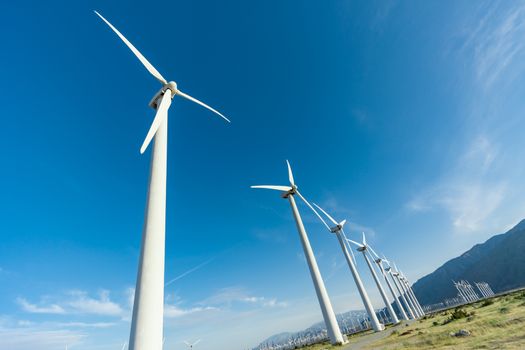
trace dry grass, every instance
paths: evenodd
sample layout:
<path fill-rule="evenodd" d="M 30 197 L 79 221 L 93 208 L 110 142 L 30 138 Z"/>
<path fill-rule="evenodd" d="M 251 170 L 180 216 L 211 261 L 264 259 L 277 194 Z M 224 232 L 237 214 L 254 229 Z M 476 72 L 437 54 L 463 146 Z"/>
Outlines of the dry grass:
<path fill-rule="evenodd" d="M 494 304 L 483 306 L 483 301 L 464 307 L 463 310 L 468 314 L 474 314 L 447 323 L 454 310 L 450 310 L 413 323 L 403 331 L 367 345 L 366 349 L 402 350 L 419 349 L 515 349 L 525 349 L 525 292 L 518 292 L 510 295 L 494 298 Z M 471 336 L 465 337 L 454 337 L 449 334 L 454 333 L 461 329 L 465 329 L 471 332 Z"/>
<path fill-rule="evenodd" d="M 388 335 L 378 340 L 371 339 L 376 335 L 369 331 L 349 338 L 350 342 L 348 349 L 352 349 L 352 344 L 360 343 L 359 349 L 390 350 L 442 349 L 452 350 L 487 349 L 525 350 L 525 292 L 521 291 L 508 295 L 494 298 L 492 303 L 480 302 L 461 308 L 466 313 L 460 312 L 455 313 L 457 317 L 465 316 L 448 322 L 455 310 L 451 309 L 412 323 L 407 326 L 403 325 L 394 330 L 386 330 Z M 328 350 L 344 349 L 348 347 L 332 346 L 327 342 L 303 348 L 305 350 Z M 456 337 L 449 335 L 461 329 L 466 329 L 472 333 L 467 337 Z M 365 339 L 370 337 L 370 342 Z M 361 345 L 365 341 L 366 345 Z"/>

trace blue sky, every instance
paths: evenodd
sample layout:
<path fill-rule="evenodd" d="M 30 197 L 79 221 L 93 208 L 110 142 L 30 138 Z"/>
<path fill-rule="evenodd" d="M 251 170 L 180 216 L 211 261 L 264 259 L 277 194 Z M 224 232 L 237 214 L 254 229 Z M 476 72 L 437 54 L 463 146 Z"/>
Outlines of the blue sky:
<path fill-rule="evenodd" d="M 284 2 L 280 1 L 172 1 L 160 6 L 145 2 L 28 2 L 0 5 L 1 136 L 0 175 L 2 186 L 0 245 L 0 349 L 62 349 L 67 342 L 71 349 L 120 349 L 129 334 L 130 304 L 136 276 L 150 153 L 140 156 L 139 149 L 154 114 L 147 104 L 160 86 L 92 10 L 97 9 L 125 34 L 168 80 L 176 80 L 181 89 L 219 109 L 233 121 L 229 126 L 206 110 L 177 98 L 170 109 L 166 270 L 166 349 L 181 349 L 182 341 L 202 338 L 200 349 L 244 349 L 279 331 L 300 329 L 322 319 L 288 204 L 274 192 L 249 190 L 250 184 L 287 184 L 285 159 L 290 159 L 300 191 L 341 219 L 348 219 L 351 238 L 365 230 L 374 248 L 395 260 L 413 282 L 473 245 L 507 229 L 525 217 L 524 155 L 525 59 L 525 6 L 520 1 L 365 1 Z M 335 238 L 302 206 L 301 211 L 336 313 L 362 307 Z M 381 305 L 361 260 L 358 264 L 376 307 Z"/>

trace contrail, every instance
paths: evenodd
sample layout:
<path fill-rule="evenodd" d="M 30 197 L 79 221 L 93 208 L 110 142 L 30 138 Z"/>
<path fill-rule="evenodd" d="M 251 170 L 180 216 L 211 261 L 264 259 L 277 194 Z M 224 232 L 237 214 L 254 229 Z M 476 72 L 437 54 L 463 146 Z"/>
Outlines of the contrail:
<path fill-rule="evenodd" d="M 208 264 L 213 261 L 216 257 L 213 257 L 196 266 L 186 271 L 180 275 L 174 278 L 166 283 L 165 286 L 167 286 L 180 279 L 197 270 Z"/>

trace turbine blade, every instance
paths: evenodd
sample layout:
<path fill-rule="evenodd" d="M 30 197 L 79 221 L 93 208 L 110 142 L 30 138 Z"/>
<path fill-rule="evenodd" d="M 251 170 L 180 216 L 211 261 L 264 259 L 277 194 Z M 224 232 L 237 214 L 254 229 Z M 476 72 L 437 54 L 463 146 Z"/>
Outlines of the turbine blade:
<path fill-rule="evenodd" d="M 185 93 L 179 90 L 177 91 L 177 95 L 179 95 L 193 102 L 198 104 L 207 109 L 213 112 L 221 117 L 229 123 L 231 123 L 229 119 L 219 112 L 213 108 L 204 103 Z"/>
<path fill-rule="evenodd" d="M 377 253 L 375 252 L 371 246 L 368 246 L 368 247 L 371 251 L 372 253 L 376 258 L 377 259 L 381 259 Z"/>
<path fill-rule="evenodd" d="M 125 342 L 122 347 L 122 350 L 124 350 L 127 344 L 127 342 Z"/>
<path fill-rule="evenodd" d="M 292 190 L 292 188 L 288 186 L 283 186 L 265 185 L 258 185 L 254 186 L 251 186 L 251 188 L 258 189 L 258 188 L 263 189 L 277 190 L 280 191 L 287 192 Z"/>
<path fill-rule="evenodd" d="M 363 241 L 363 245 L 366 246 L 367 244 L 366 243 L 366 239 L 365 234 L 366 233 L 362 232 Z"/>
<path fill-rule="evenodd" d="M 296 191 L 297 194 L 305 203 L 315 214 L 327 228 L 330 232 L 331 230 L 331 228 L 330 227 L 320 215 L 310 204 L 299 192 L 300 191 Z"/>
<path fill-rule="evenodd" d="M 157 108 L 157 112 L 146 137 L 140 149 L 140 153 L 143 154 L 149 145 L 161 124 L 167 116 L 168 109 L 171 103 L 171 90 L 167 89 L 164 94 L 160 103 L 159 107 Z"/>
<path fill-rule="evenodd" d="M 346 240 L 351 243 L 355 245 L 361 247 L 359 248 L 364 248 L 364 244 L 363 246 L 362 244 L 347 238 Z"/>
<path fill-rule="evenodd" d="M 333 224 L 338 225 L 338 222 L 332 217 L 324 210 L 318 205 L 315 203 L 312 204 L 315 206 L 327 216 Z"/>
<path fill-rule="evenodd" d="M 184 341 L 182 342 L 188 346 L 192 346 L 192 344 L 188 343 L 190 342 Z"/>
<path fill-rule="evenodd" d="M 201 340 L 202 339 L 198 339 L 197 341 L 192 344 L 194 346 L 200 342 Z"/>
<path fill-rule="evenodd" d="M 287 166 L 288 168 L 289 180 L 292 186 L 296 185 L 295 184 L 293 175 L 290 164 L 288 160 L 286 160 Z"/>
<path fill-rule="evenodd" d="M 99 13 L 97 11 L 93 11 L 120 37 L 120 38 L 136 56 L 150 73 L 158 80 L 163 84 L 167 84 L 166 80 L 153 66 L 123 35 L 107 20 Z"/>

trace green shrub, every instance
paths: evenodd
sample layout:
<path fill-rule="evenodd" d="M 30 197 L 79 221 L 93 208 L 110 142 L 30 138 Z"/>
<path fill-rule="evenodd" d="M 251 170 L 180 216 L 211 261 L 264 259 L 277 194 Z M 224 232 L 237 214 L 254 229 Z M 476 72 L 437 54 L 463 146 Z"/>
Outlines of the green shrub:
<path fill-rule="evenodd" d="M 439 324 L 439 322 L 435 321 L 433 321 L 432 325 L 434 326 L 438 326 Z"/>
<path fill-rule="evenodd" d="M 486 299 L 481 305 L 481 307 L 484 307 L 489 306 L 495 303 L 494 302 L 492 299 Z"/>
<path fill-rule="evenodd" d="M 520 300 L 524 300 L 525 298 L 525 292 L 523 292 L 515 296 L 515 299 Z"/>
<path fill-rule="evenodd" d="M 469 313 L 468 312 L 461 308 L 457 308 L 451 313 L 450 317 L 444 320 L 443 324 L 447 324 L 456 320 L 469 317 L 469 316 L 474 315 Z"/>
<path fill-rule="evenodd" d="M 499 309 L 500 313 L 505 314 L 509 312 L 509 309 L 507 307 L 503 307 Z"/>

